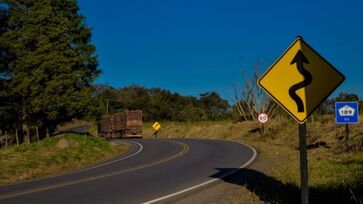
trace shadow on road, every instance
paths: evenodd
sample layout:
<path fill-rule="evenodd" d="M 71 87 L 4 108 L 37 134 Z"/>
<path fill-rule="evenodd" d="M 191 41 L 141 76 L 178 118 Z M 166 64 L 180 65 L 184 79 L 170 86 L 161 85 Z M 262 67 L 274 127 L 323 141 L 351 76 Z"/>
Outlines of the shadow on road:
<path fill-rule="evenodd" d="M 213 178 L 220 178 L 221 176 L 237 170 L 237 172 L 229 176 L 222 179 L 223 181 L 245 187 L 259 197 L 261 201 L 268 203 L 300 203 L 300 188 L 294 184 L 289 183 L 285 184 L 274 178 L 266 175 L 258 171 L 251 169 L 220 168 L 216 168 L 219 172 L 211 176 Z M 309 187 L 309 199 L 311 204 L 324 203 L 335 203 L 339 204 L 346 203 L 358 203 L 363 202 L 363 184 L 361 183 L 349 189 L 348 187 L 342 185 L 334 188 L 325 186 L 317 187 Z M 355 199 L 353 196 L 354 193 Z"/>

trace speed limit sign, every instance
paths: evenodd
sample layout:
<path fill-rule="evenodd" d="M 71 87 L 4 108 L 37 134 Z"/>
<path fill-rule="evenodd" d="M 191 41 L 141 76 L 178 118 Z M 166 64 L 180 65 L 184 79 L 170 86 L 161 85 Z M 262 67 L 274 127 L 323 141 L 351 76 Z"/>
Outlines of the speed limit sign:
<path fill-rule="evenodd" d="M 265 113 L 260 113 L 258 116 L 258 121 L 262 124 L 264 124 L 268 122 L 269 118 L 267 114 Z"/>

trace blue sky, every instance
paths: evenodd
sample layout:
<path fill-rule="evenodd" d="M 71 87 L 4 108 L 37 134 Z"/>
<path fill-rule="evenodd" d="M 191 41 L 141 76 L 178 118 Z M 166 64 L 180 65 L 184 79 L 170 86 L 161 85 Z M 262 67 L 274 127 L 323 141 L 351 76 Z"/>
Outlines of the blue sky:
<path fill-rule="evenodd" d="M 257 60 L 261 62 L 261 72 L 266 70 L 299 35 L 326 59 L 346 76 L 346 80 L 332 95 L 342 92 L 353 92 L 363 98 L 363 59 L 363 0 L 357 0 L 339 1 L 335 0 L 325 1 L 315 1 L 309 0 L 301 1 L 223 0 L 106 0 L 101 1 L 79 0 L 80 11 L 86 18 L 86 22 L 93 30 L 92 42 L 96 45 L 97 53 L 103 73 L 96 83 L 106 84 L 116 87 L 122 87 L 134 84 L 142 85 L 149 88 L 158 87 L 170 90 L 185 95 L 197 95 L 204 92 L 217 91 L 222 97 L 227 99 L 233 96 L 233 84 L 240 83 L 242 78 L 241 70 L 247 73 L 251 72 L 252 66 Z"/>

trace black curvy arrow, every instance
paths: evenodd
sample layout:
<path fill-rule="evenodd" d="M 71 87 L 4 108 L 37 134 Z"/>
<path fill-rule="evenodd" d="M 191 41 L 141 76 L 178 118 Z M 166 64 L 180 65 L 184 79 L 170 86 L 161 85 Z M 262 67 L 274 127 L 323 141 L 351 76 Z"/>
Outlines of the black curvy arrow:
<path fill-rule="evenodd" d="M 303 65 L 304 63 L 309 64 L 309 62 L 302 52 L 301 50 L 298 50 L 293 60 L 291 61 L 291 65 L 296 63 L 297 64 L 297 68 L 300 74 L 301 74 L 305 77 L 304 81 L 298 83 L 292 86 L 289 90 L 289 94 L 292 99 L 296 102 L 298 108 L 298 112 L 304 112 L 304 106 L 303 102 L 300 97 L 296 94 L 296 91 L 300 89 L 309 85 L 312 81 L 312 75 L 305 69 Z"/>

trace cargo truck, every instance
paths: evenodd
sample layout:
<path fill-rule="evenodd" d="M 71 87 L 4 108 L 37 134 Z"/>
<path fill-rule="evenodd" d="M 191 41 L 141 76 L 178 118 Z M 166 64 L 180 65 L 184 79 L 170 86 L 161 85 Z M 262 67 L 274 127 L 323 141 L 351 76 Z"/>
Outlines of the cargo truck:
<path fill-rule="evenodd" d="M 99 135 L 108 139 L 119 138 L 131 138 L 137 137 L 142 138 L 142 110 L 127 110 L 129 111 L 120 112 L 108 115 L 102 117 L 99 123 Z"/>

